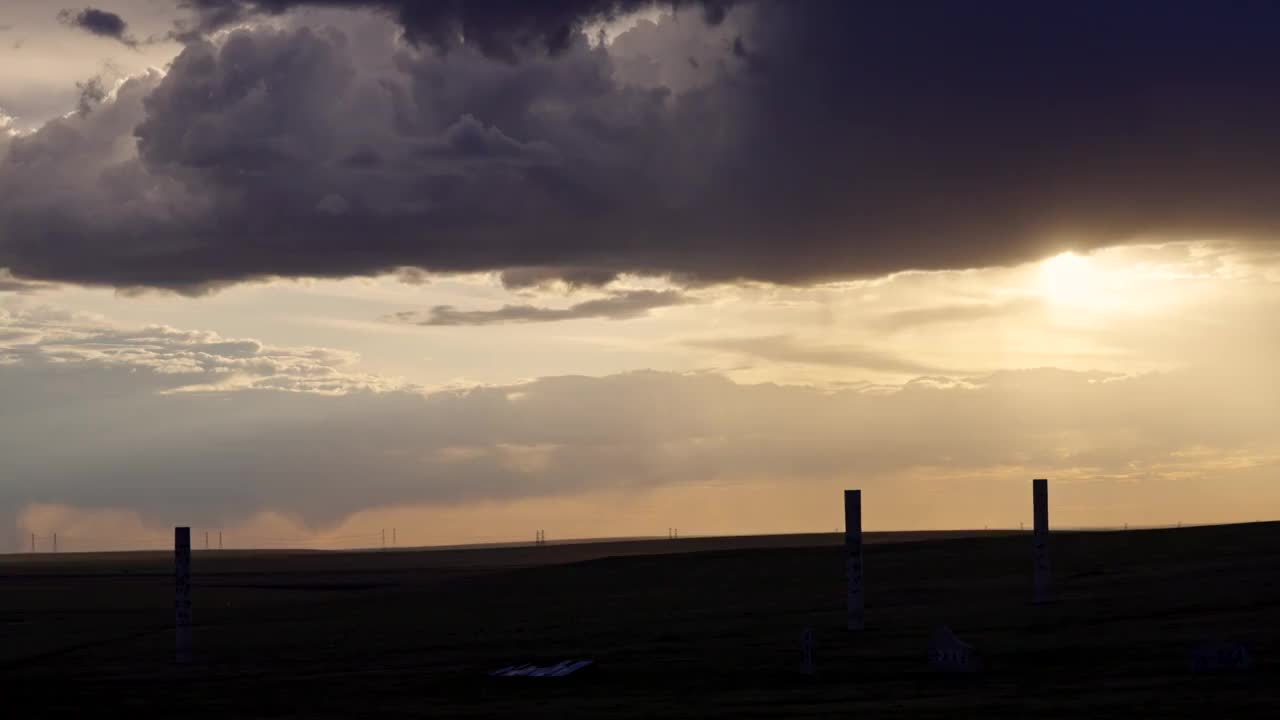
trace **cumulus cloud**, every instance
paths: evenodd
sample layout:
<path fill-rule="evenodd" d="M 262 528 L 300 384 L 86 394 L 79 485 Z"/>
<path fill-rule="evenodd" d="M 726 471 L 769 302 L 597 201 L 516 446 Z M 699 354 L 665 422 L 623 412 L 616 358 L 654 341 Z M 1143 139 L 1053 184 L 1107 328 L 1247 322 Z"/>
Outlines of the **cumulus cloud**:
<path fill-rule="evenodd" d="M 634 290 L 615 292 L 605 297 L 577 303 L 566 308 L 550 308 L 531 305 L 506 305 L 496 310 L 462 310 L 446 305 L 436 306 L 425 314 L 414 311 L 396 313 L 392 318 L 397 321 L 427 326 L 487 325 L 513 323 L 532 323 L 553 322 L 582 319 L 602 319 L 619 320 L 643 317 L 655 309 L 690 303 L 688 296 L 676 291 Z"/>
<path fill-rule="evenodd" d="M 58 13 L 58 20 L 66 25 L 83 30 L 92 34 L 116 40 L 129 47 L 137 47 L 137 40 L 129 35 L 127 22 L 118 14 L 90 7 L 80 10 L 64 9 Z"/>
<path fill-rule="evenodd" d="M 374 13 L 327 14 L 316 28 L 294 13 L 269 28 L 250 21 L 313 3 L 193 1 L 209 28 L 249 20 L 249 26 L 188 43 L 167 74 L 134 79 L 84 118 L 59 118 L 30 136 L 14 139 L 0 164 L 0 265 L 40 280 L 200 289 L 262 276 L 349 276 L 414 267 L 436 272 L 500 271 L 512 278 L 558 272 L 606 281 L 620 273 L 668 275 L 682 283 L 748 279 L 793 284 L 898 271 L 989 266 L 1141 238 L 1218 237 L 1273 243 L 1280 217 L 1266 189 L 1279 180 L 1269 149 L 1280 144 L 1280 110 L 1267 69 L 1280 61 L 1280 48 L 1265 31 L 1280 18 L 1280 9 L 1264 3 L 1173 8 L 1152 25 L 1144 11 L 1092 0 L 1054 8 L 1003 0 L 978 12 L 954 3 L 756 2 L 717 6 L 714 28 L 687 11 L 640 23 L 603 47 L 581 33 L 582 22 L 632 8 L 627 2 L 477 3 L 324 2 L 316 6 L 373 9 Z M 395 41 L 401 31 L 447 54 Z"/>

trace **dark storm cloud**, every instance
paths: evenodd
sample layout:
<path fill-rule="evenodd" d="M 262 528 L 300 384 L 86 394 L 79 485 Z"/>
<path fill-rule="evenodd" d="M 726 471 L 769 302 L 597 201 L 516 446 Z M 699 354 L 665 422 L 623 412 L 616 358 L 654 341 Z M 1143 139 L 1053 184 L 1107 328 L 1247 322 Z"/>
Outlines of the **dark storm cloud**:
<path fill-rule="evenodd" d="M 684 343 L 690 347 L 733 353 L 770 362 L 828 366 L 915 375 L 924 374 L 940 374 L 948 371 L 913 362 L 892 353 L 861 347 L 842 345 L 838 346 L 806 343 L 785 335 L 692 340 Z"/>
<path fill-rule="evenodd" d="M 377 11 L 333 20 L 341 29 L 240 29 L 214 42 L 192 40 L 167 74 L 137 80 L 83 118 L 62 118 L 11 143 L 0 168 L 0 265 L 32 279 L 197 289 L 263 276 L 349 276 L 416 267 L 435 272 L 498 271 L 515 280 L 561 270 L 606 280 L 620 273 L 667 274 L 683 283 L 750 280 L 803 283 L 900 271 L 990 266 L 1132 240 L 1215 237 L 1273 243 L 1279 229 L 1280 96 L 1274 90 L 1274 69 L 1280 66 L 1280 4 L 946 2 L 858 3 L 841 0 L 735 3 L 714 27 L 689 13 L 635 26 L 607 49 L 592 46 L 576 27 L 633 3 L 513 2 L 360 3 Z M 306 6 L 354 7 L 353 2 L 197 2 L 193 5 L 209 26 Z M 397 20 L 409 36 L 448 53 L 391 45 L 397 28 L 381 18 Z M 139 157 L 120 154 L 136 136 Z M 359 29 L 377 21 L 390 32 Z"/>
<path fill-rule="evenodd" d="M 562 309 L 525 305 L 506 305 L 496 310 L 487 311 L 461 310 L 448 305 L 436 306 L 425 314 L 411 311 L 397 313 L 391 317 L 396 321 L 428 326 L 468 326 L 519 323 L 540 323 L 582 319 L 601 319 L 620 320 L 646 316 L 654 309 L 689 303 L 689 299 L 681 293 L 674 291 L 637 290 L 613 293 L 608 297 L 581 302 Z"/>
<path fill-rule="evenodd" d="M 394 18 L 403 29 L 405 37 L 412 44 L 430 46 L 441 52 L 453 50 L 464 43 L 493 58 L 514 62 L 520 53 L 529 51 L 559 53 L 568 49 L 584 23 L 614 19 L 630 13 L 656 7 L 681 8 L 693 6 L 700 8 L 707 23 L 719 23 L 735 0 L 539 0 L 532 2 L 528 0 L 185 0 L 181 3 L 197 12 L 196 31 L 206 32 L 257 16 L 282 14 L 297 8 L 313 7 L 375 10 Z"/>
<path fill-rule="evenodd" d="M 128 46 L 133 47 L 137 46 L 137 41 L 128 34 L 127 22 L 120 16 L 114 13 L 94 8 L 86 8 L 81 10 L 64 9 L 58 13 L 58 20 L 68 26 L 75 27 L 96 35 L 114 39 Z"/>

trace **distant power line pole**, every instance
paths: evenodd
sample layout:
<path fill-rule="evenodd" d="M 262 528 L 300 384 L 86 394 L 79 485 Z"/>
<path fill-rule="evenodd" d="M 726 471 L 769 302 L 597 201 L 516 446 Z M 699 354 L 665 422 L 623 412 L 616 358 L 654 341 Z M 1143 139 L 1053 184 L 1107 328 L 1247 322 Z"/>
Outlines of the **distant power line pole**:
<path fill-rule="evenodd" d="M 386 547 L 386 534 L 385 528 L 381 530 L 381 538 L 382 548 L 385 549 Z"/>
<path fill-rule="evenodd" d="M 58 533 L 54 532 L 52 538 L 52 548 L 54 553 L 58 552 L 57 534 Z"/>
<path fill-rule="evenodd" d="M 397 540 L 396 528 L 392 527 L 392 545 L 393 547 L 398 545 Z"/>
<path fill-rule="evenodd" d="M 31 533 L 31 551 L 33 554 L 36 550 L 36 538 L 35 533 Z"/>
<path fill-rule="evenodd" d="M 219 546 L 219 550 L 223 550 L 223 535 L 222 531 L 219 531 L 218 534 Z"/>
<path fill-rule="evenodd" d="M 205 530 L 204 536 L 205 534 L 205 543 L 206 551 L 210 549 L 209 536 L 209 532 Z"/>

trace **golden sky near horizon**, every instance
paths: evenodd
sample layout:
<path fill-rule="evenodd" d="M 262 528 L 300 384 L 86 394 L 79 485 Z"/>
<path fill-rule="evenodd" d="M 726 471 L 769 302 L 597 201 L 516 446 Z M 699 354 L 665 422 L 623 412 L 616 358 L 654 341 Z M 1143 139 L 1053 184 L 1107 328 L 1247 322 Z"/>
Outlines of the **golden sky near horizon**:
<path fill-rule="evenodd" d="M 864 487 L 869 530 L 1016 526 L 1027 519 L 1029 477 L 1047 475 L 1054 481 L 1054 522 L 1066 526 L 1108 526 L 1265 520 L 1280 503 L 1280 487 L 1273 480 L 1280 449 L 1269 428 L 1280 409 L 1271 367 L 1280 346 L 1266 319 L 1280 301 L 1280 262 L 1224 244 L 1125 246 L 1088 255 L 1061 255 L 1020 267 L 896 276 L 806 288 L 724 286 L 700 289 L 695 304 L 659 309 L 642 318 L 481 327 L 420 327 L 387 320 L 397 311 L 442 304 L 491 309 L 509 303 L 570 306 L 591 292 L 556 289 L 512 294 L 491 277 L 443 278 L 417 286 L 395 277 L 337 281 L 282 281 L 231 288 L 208 298 L 181 299 L 165 294 L 133 296 L 69 287 L 4 298 L 1 330 L 19 327 L 23 313 L 54 318 L 24 325 L 33 334 L 77 324 L 71 335 L 152 324 L 214 332 L 221 339 L 255 338 L 265 346 L 322 347 L 343 353 L 339 372 L 390 393 L 443 394 L 479 386 L 515 389 L 548 376 L 614 377 L 650 369 L 678 379 L 713 374 L 741 386 L 775 387 L 777 396 L 724 400 L 747 405 L 757 429 L 721 428 L 715 417 L 699 418 L 696 433 L 722 453 L 747 454 L 755 432 L 776 432 L 758 473 L 749 462 L 727 470 L 705 466 L 716 458 L 667 459 L 671 480 L 646 467 L 636 487 L 627 476 L 575 479 L 573 491 L 539 488 L 533 496 L 458 498 L 443 502 L 399 501 L 364 507 L 354 491 L 318 524 L 286 502 L 202 525 L 226 530 L 229 543 L 343 546 L 369 543 L 382 527 L 397 527 L 403 545 L 516 540 L 543 526 L 557 537 L 658 535 L 675 525 L 688 535 L 822 531 L 840 527 L 839 490 Z M 16 534 L 61 532 L 65 542 L 120 546 L 162 543 L 168 532 L 153 514 L 128 507 L 87 508 L 44 500 L 18 514 Z M 626 476 L 628 465 L 573 453 L 573 435 L 616 432 L 619 436 L 578 440 L 590 446 L 635 441 L 647 452 L 662 453 L 662 440 L 636 439 L 629 427 L 592 428 L 552 407 L 530 421 L 563 424 L 566 442 L 490 443 L 482 426 L 460 446 L 476 452 L 500 445 L 529 482 L 554 485 L 562 463 L 586 462 L 596 472 Z M 899 448 L 858 441 L 867 427 L 834 425 L 847 416 L 839 407 L 797 429 L 792 413 L 810 413 L 808 392 L 838 405 L 853 397 L 874 398 L 880 406 L 847 410 L 850 421 L 873 423 L 891 417 Z M 262 378 L 253 372 L 218 371 L 215 385 L 196 389 L 210 403 L 233 402 Z M 657 417 L 704 414 L 677 386 Z M 617 413 L 653 412 L 645 397 L 625 396 L 614 407 Z M 946 459 L 972 443 L 992 445 L 981 457 Z M 75 339 L 49 340 L 45 352 L 77 350 Z M 926 389 L 956 398 L 915 398 Z M 1009 432 L 1031 416 L 1032 432 Z M 423 482 L 442 469 L 424 463 Z M 1000 386 L 994 398 L 966 397 Z M 539 457 L 543 451 L 565 454 L 559 461 Z"/>

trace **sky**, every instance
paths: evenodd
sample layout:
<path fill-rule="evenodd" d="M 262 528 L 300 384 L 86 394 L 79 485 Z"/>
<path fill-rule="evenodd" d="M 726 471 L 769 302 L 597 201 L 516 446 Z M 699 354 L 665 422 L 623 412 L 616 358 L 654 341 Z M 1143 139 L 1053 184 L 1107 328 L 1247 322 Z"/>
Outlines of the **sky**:
<path fill-rule="evenodd" d="M 1280 324 L 1279 100 L 1273 91 L 1280 9 L 1264 3 L 884 3 L 748 0 L 470 0 L 97 0 L 91 7 L 13 0 L 0 6 L 0 551 L 31 548 L 98 549 L 164 547 L 175 524 L 223 534 L 226 546 L 377 546 L 386 527 L 402 546 L 594 537 L 834 531 L 842 526 L 840 490 L 861 487 L 868 529 L 1015 527 L 1029 520 L 1030 478 L 1049 477 L 1055 525 L 1106 526 L 1255 521 L 1280 517 Z"/>

